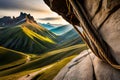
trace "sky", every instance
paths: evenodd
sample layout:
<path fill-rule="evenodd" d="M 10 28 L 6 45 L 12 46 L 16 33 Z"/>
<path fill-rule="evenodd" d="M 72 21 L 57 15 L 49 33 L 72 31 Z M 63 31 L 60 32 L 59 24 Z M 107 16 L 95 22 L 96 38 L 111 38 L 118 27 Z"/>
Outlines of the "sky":
<path fill-rule="evenodd" d="M 44 23 L 59 24 L 68 24 L 64 19 L 54 12 L 52 12 L 49 8 L 43 1 L 44 0 L 0 0 L 0 18 L 2 18 L 4 16 L 12 16 L 10 17 L 15 16 L 15 17 L 19 16 L 20 12 L 24 12 L 29 14 L 30 13 L 33 17 L 34 15 L 35 20 L 38 22 Z"/>

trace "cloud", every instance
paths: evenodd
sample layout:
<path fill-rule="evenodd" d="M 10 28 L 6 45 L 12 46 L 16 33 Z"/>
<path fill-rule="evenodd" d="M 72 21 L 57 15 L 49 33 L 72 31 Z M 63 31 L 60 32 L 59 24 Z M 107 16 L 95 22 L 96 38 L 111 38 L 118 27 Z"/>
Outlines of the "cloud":
<path fill-rule="evenodd" d="M 47 17 L 45 18 L 40 18 L 37 20 L 49 21 L 56 20 L 60 20 L 60 17 Z"/>
<path fill-rule="evenodd" d="M 3 10 L 28 10 L 40 12 L 46 12 L 46 10 L 42 8 L 45 6 L 41 7 L 39 6 L 42 4 L 44 4 L 42 0 L 0 0 L 0 9 Z"/>

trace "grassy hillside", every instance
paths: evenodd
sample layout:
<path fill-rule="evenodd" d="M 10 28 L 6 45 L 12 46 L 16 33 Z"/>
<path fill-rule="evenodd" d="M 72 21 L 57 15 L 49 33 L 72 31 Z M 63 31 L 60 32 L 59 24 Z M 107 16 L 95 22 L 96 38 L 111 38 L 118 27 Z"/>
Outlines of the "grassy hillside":
<path fill-rule="evenodd" d="M 82 39 L 81 39 L 79 34 L 73 29 L 64 34 L 58 37 L 60 41 L 59 40 L 58 45 L 59 43 L 58 48 L 61 47 L 66 47 L 71 46 L 77 44 L 83 43 Z"/>
<path fill-rule="evenodd" d="M 50 31 L 56 34 L 57 35 L 56 39 L 57 37 L 57 41 L 58 45 L 57 43 L 57 48 L 59 48 L 63 46 L 65 47 L 69 46 L 83 42 L 79 35 L 76 31 L 76 30 L 73 29 L 73 26 L 69 25 L 60 25 L 56 26 L 51 24 L 43 24 L 39 23 L 39 25 L 41 25 Z"/>
<path fill-rule="evenodd" d="M 49 68 L 39 72 L 33 79 L 34 80 L 53 80 L 53 79 L 62 68 L 72 59 L 77 55 L 74 55 L 63 59 L 58 62 L 54 63 L 54 65 L 53 66 Z"/>
<path fill-rule="evenodd" d="M 42 54 L 39 56 L 34 60 L 22 65 L 6 70 L 0 72 L 0 78 L 1 80 L 4 79 L 15 80 L 20 77 L 24 75 L 31 74 L 29 73 L 35 72 L 41 70 L 41 68 L 45 66 L 54 64 L 55 62 L 60 63 L 58 64 L 62 66 L 57 66 L 57 64 L 56 65 L 57 67 L 56 68 L 57 71 L 52 73 L 54 74 L 50 76 L 52 77 L 55 76 L 60 69 L 68 62 L 73 58 L 70 58 L 69 57 L 75 55 L 79 54 L 79 53 L 85 49 L 86 49 L 86 45 L 82 44 L 78 44 L 80 45 L 77 45 L 61 49 L 57 50 Z M 66 61 L 64 62 L 60 62 L 60 61 L 65 59 L 66 60 L 66 58 L 69 58 L 69 59 L 69 60 Z M 52 66 L 50 70 L 48 70 L 48 72 L 53 70 L 55 68 L 55 65 L 54 68 Z M 47 72 L 46 75 L 48 75 Z M 45 78 L 45 75 L 44 76 Z"/>
<path fill-rule="evenodd" d="M 15 51 L 1 47 L 0 48 L 0 71 L 13 67 L 20 65 L 27 62 L 27 61 L 29 57 L 29 56 L 23 53 Z"/>
<path fill-rule="evenodd" d="M 0 29 L 0 45 L 5 47 L 8 48 L 13 49 L 19 51 L 21 51 L 27 53 L 35 53 L 39 54 L 45 52 L 54 47 L 56 43 L 55 39 L 56 37 L 55 35 L 44 28 L 33 22 L 32 23 L 28 22 L 26 22 L 22 24 L 17 26 L 4 28 Z"/>

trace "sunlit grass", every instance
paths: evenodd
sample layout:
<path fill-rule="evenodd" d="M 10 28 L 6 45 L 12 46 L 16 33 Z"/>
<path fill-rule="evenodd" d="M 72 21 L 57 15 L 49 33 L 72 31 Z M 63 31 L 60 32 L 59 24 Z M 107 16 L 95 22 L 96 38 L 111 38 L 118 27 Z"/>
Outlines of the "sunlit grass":
<path fill-rule="evenodd" d="M 34 78 L 38 78 L 40 80 L 45 80 L 43 79 L 47 80 L 51 80 L 55 77 L 54 76 L 58 75 L 57 74 L 60 70 L 62 68 L 72 59 L 77 55 L 73 55 L 73 56 L 68 57 L 62 60 L 51 64 L 43 67 L 31 70 L 23 71 L 15 74 L 7 75 L 9 76 L 0 77 L 0 80 L 16 80 L 22 77 L 23 76 L 36 72 L 40 71 L 39 72 L 39 74 L 35 75 Z M 44 68 L 48 67 L 51 66 L 53 66 L 47 69 Z M 41 77 L 38 76 L 41 74 L 44 73 Z M 46 70 L 43 70 L 44 69 Z M 36 77 L 37 76 L 39 77 Z"/>
<path fill-rule="evenodd" d="M 37 38 L 43 41 L 50 42 L 50 43 L 54 43 L 55 45 L 55 42 L 49 38 L 47 37 L 42 36 L 30 30 L 26 27 L 24 27 L 26 26 L 22 27 L 22 29 L 25 33 L 26 34 L 32 39 L 34 40 L 34 38 Z"/>
<path fill-rule="evenodd" d="M 69 62 L 70 62 L 71 58 L 72 59 L 77 55 L 75 55 L 68 57 L 63 59 L 63 60 L 57 62 L 51 67 L 41 72 L 34 77 L 33 80 L 53 80 L 53 79 L 64 66 Z"/>
<path fill-rule="evenodd" d="M 52 33 L 41 26 L 40 26 L 36 23 L 25 22 L 25 23 L 15 26 L 11 27 L 3 28 L 5 29 L 0 29 L 0 35 L 3 35 L 1 36 L 0 37 L 0 44 L 7 48 L 13 49 L 19 51 L 27 53 L 42 54 L 44 52 L 48 52 L 46 51 L 52 50 L 57 43 L 56 42 L 56 36 Z"/>

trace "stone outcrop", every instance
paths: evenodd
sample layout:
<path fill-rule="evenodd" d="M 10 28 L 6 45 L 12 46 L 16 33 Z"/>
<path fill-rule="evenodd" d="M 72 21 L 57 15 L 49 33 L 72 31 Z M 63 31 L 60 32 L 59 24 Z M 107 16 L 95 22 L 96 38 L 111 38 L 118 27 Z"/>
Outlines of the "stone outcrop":
<path fill-rule="evenodd" d="M 117 69 L 120 69 L 120 33 L 120 13 L 120 0 L 44 0 L 46 4 L 50 7 L 50 9 L 58 13 L 59 14 L 65 19 L 69 22 L 73 24 L 73 25 L 77 25 L 82 27 L 83 29 L 84 35 L 81 35 L 86 38 L 85 40 L 87 44 L 88 44 L 91 49 L 92 50 L 93 50 L 96 55 L 104 61 L 113 66 Z M 68 17 L 68 15 L 70 16 L 72 17 Z M 76 20 L 79 19 L 79 21 Z"/>
<path fill-rule="evenodd" d="M 109 65 L 105 63 L 99 59 L 89 50 L 86 50 L 82 52 L 81 51 L 80 55 L 79 55 L 70 62 L 62 69 L 61 70 L 53 80 L 119 80 L 120 78 L 120 71 L 113 68 Z"/>
<path fill-rule="evenodd" d="M 56 80 L 119 80 L 120 78 L 120 25 L 119 27 L 120 23 L 120 0 L 44 0 L 45 2 L 51 9 L 59 14 L 70 23 L 74 24 L 75 25 L 82 26 L 84 30 L 85 34 L 85 38 L 89 39 L 87 40 L 85 39 L 87 43 L 92 50 L 93 46 L 94 48 L 95 46 L 94 53 L 99 53 L 101 54 L 96 57 L 93 53 L 89 54 L 87 51 L 83 53 L 78 56 L 80 58 L 76 58 L 72 61 L 60 71 L 60 73 L 53 79 Z M 103 54 L 99 52 L 103 51 L 100 49 L 106 49 L 104 54 Z M 99 45 L 100 43 L 102 46 L 102 43 L 103 43 L 108 46 L 104 46 L 98 47 L 101 45 Z M 70 4 L 68 1 L 71 1 L 72 7 Z M 97 34 L 97 36 L 94 34 L 98 33 L 100 35 L 98 36 Z M 95 36 L 90 36 L 93 35 L 89 33 L 93 33 Z M 95 45 L 97 42 L 98 41 L 99 44 L 98 44 L 96 45 Z M 98 40 L 102 40 L 102 42 L 101 42 Z M 105 62 L 102 62 L 106 60 L 106 64 Z M 101 58 L 102 60 L 98 59 Z M 79 19 L 79 21 L 76 20 Z M 72 17 L 67 17 L 70 16 Z M 93 44 L 90 43 L 92 42 Z M 77 60 L 77 64 L 76 62 Z M 71 66 L 72 64 L 72 68 Z"/>

